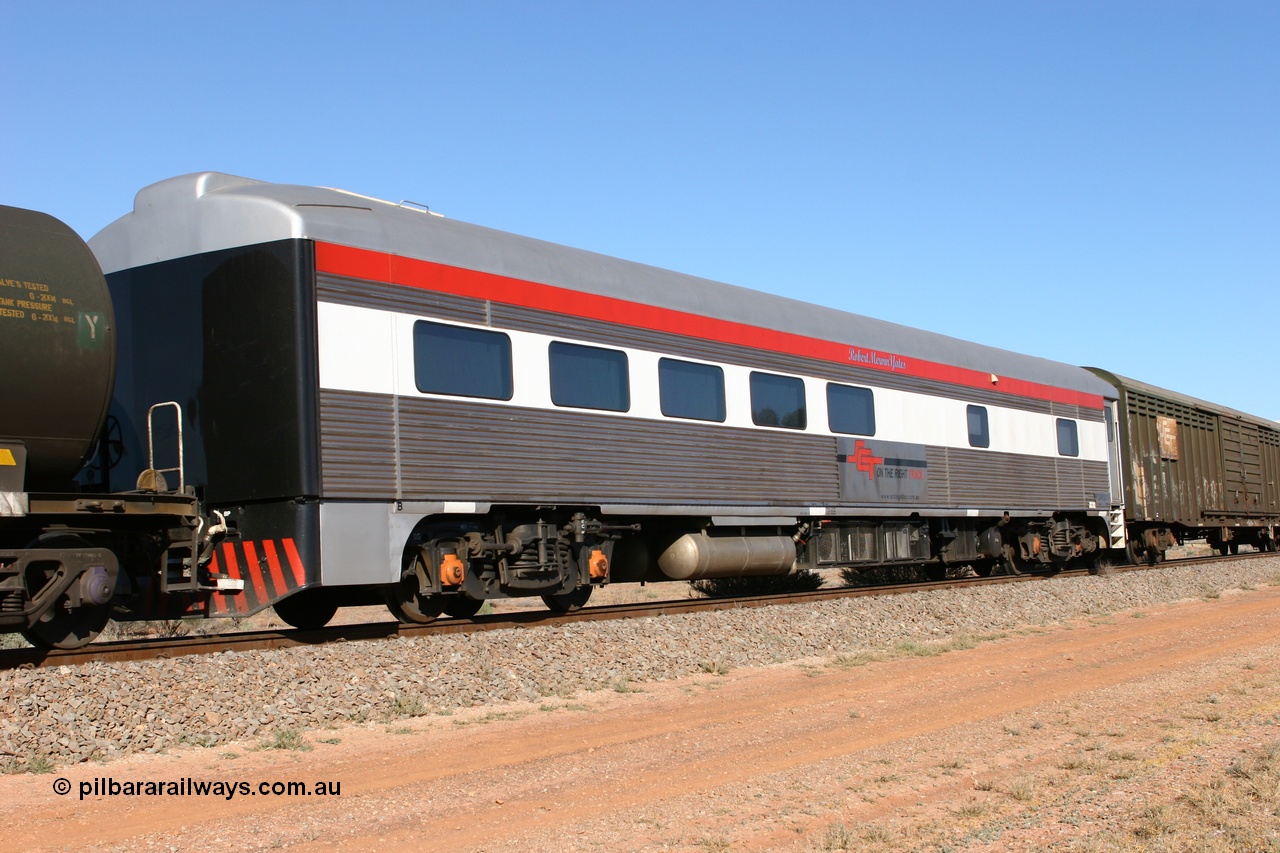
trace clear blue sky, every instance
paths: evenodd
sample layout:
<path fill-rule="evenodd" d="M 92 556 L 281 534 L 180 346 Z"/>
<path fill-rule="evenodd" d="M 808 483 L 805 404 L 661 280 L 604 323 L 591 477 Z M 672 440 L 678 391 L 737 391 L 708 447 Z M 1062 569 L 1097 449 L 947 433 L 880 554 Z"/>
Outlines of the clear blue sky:
<path fill-rule="evenodd" d="M 67 221 L 86 237 L 129 209 L 140 186 L 185 172 L 218 170 L 271 181 L 332 186 L 396 201 L 417 200 L 451 217 L 1063 361 L 1094 365 L 1271 418 L 1280 418 L 1275 342 L 1280 321 L 1280 2 L 1054 2 L 562 2 L 82 2 L 0 0 L 0 203 L 41 209 Z"/>

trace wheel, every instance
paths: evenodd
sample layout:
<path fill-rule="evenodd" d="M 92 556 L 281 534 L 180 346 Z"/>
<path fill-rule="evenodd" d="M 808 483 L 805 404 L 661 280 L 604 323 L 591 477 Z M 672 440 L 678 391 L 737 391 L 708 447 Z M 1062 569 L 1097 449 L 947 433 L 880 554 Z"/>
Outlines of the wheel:
<path fill-rule="evenodd" d="M 1238 555 L 1239 551 L 1239 543 L 1234 540 L 1228 543 L 1229 549 L 1231 555 Z"/>
<path fill-rule="evenodd" d="M 74 649 L 83 647 L 93 641 L 105 627 L 110 617 L 110 600 L 100 604 L 87 604 L 73 610 L 67 609 L 67 598 L 64 593 L 36 623 L 21 632 L 25 639 L 34 646 L 45 649 Z M 55 549 L 92 548 L 90 544 L 78 536 L 63 534 L 44 534 L 29 544 L 29 548 Z M 50 580 L 57 570 L 51 566 L 47 571 L 32 567 L 37 576 L 28 579 L 28 589 L 37 590 Z"/>
<path fill-rule="evenodd" d="M 277 616 L 289 626 L 302 630 L 317 630 L 324 627 L 335 616 L 337 605 L 327 591 L 316 589 L 310 589 L 301 591 L 274 603 L 273 608 Z"/>
<path fill-rule="evenodd" d="M 1214 546 L 1220 556 L 1227 556 L 1229 553 L 1229 544 L 1224 542 Z"/>
<path fill-rule="evenodd" d="M 419 594 L 419 579 L 412 569 L 405 573 L 400 582 L 387 590 L 385 596 L 388 609 L 400 622 L 415 624 L 426 624 L 434 621 L 444 610 L 443 596 Z"/>
<path fill-rule="evenodd" d="M 443 606 L 443 613 L 455 618 L 470 618 L 476 615 L 484 605 L 486 601 L 473 599 L 465 596 L 449 596 Z"/>
<path fill-rule="evenodd" d="M 971 564 L 971 567 L 977 576 L 982 577 L 991 577 L 996 565 L 997 560 L 980 560 Z"/>
<path fill-rule="evenodd" d="M 1019 575 L 1023 574 L 1023 569 L 1017 545 L 1011 545 L 1007 544 L 1003 546 L 1004 557 L 1003 562 L 1007 574 L 1012 575 Z"/>
<path fill-rule="evenodd" d="M 567 613 L 579 610 L 589 599 L 593 589 L 589 584 L 578 587 L 567 593 L 543 595 L 542 599 L 548 608 L 555 613 Z"/>
<path fill-rule="evenodd" d="M 940 563 L 930 563 L 923 566 L 922 569 L 927 579 L 932 582 L 941 582 L 946 580 L 947 570 L 947 565 Z"/>
<path fill-rule="evenodd" d="M 1140 541 L 1130 539 L 1126 545 L 1126 554 L 1130 564 L 1135 566 L 1144 565 L 1154 565 L 1155 562 L 1147 547 Z"/>
<path fill-rule="evenodd" d="M 97 638 L 109 620 L 109 607 L 82 607 L 72 612 L 51 614 L 20 633 L 34 647 L 46 649 L 75 649 L 83 647 Z"/>

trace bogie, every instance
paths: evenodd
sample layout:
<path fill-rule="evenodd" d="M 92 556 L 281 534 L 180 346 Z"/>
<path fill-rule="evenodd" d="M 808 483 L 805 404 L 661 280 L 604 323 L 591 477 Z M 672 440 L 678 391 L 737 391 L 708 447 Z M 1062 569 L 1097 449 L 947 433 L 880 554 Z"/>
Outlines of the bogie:
<path fill-rule="evenodd" d="M 97 638 L 109 620 L 119 571 L 115 555 L 107 549 L 98 548 L 78 535 L 54 532 L 41 535 L 29 545 L 25 555 L 25 568 L 22 572 L 25 588 L 30 591 L 33 607 L 38 607 L 35 617 L 22 630 L 23 636 L 35 647 L 49 649 L 73 649 L 82 647 Z"/>
<path fill-rule="evenodd" d="M 608 527 L 584 513 L 563 510 L 531 518 L 512 512 L 496 512 L 487 517 L 458 522 L 426 518 L 414 531 L 405 546 L 401 581 L 385 591 L 389 609 L 401 621 L 426 623 L 445 613 L 456 618 L 470 618 L 478 613 L 488 599 L 517 597 L 541 597 L 550 609 L 561 613 L 579 609 L 595 587 L 610 581 L 611 556 L 620 533 L 637 530 L 634 524 Z"/>

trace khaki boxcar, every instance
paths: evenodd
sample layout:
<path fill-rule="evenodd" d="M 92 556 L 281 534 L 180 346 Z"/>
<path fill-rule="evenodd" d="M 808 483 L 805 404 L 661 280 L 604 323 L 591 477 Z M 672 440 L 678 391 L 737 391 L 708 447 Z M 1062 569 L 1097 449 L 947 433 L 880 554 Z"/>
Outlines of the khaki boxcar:
<path fill-rule="evenodd" d="M 1272 551 L 1280 519 L 1280 424 L 1101 370 L 1088 368 L 1120 391 L 1114 428 L 1118 426 L 1123 492 L 1131 558 L 1159 559 L 1167 548 L 1186 539 L 1204 539 L 1221 553 L 1235 553 L 1241 543 Z"/>

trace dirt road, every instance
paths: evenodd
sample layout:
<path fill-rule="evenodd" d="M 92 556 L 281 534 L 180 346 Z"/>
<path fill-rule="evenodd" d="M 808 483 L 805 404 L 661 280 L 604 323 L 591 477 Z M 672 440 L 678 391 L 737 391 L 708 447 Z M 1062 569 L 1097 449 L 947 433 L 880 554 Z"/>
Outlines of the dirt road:
<path fill-rule="evenodd" d="M 513 706 L 304 734 L 306 743 L 220 747 L 0 778 L 0 850 L 419 849 L 437 851 L 938 849 L 1173 849 L 1195 842 L 1198 849 L 1279 849 L 1280 765 L 1280 587 L 1269 588 L 985 640 L 896 649 L 886 661 L 853 656 L 726 673 Z M 247 783 L 236 795 L 93 795 L 97 785 Z M 260 783 L 340 783 L 340 795 L 287 797 L 252 793 Z M 65 797 L 52 791 L 58 777 L 71 783 Z"/>

